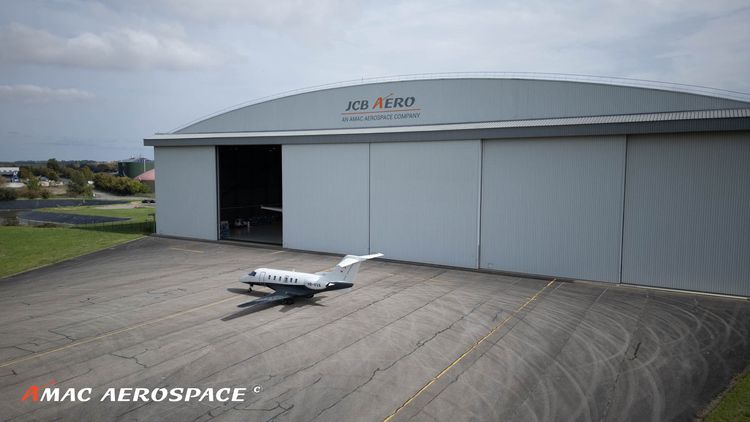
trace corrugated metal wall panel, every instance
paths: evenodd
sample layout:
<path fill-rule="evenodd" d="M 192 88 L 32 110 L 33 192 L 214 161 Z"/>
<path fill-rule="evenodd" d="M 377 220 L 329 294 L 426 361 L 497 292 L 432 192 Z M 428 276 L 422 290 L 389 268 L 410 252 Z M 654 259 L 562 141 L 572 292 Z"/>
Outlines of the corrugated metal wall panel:
<path fill-rule="evenodd" d="M 157 201 L 156 216 L 156 230 L 158 234 L 210 240 L 217 240 L 218 223 L 217 206 L 216 154 L 213 146 L 202 147 L 154 147 L 155 162 L 157 166 L 155 188 Z"/>
<path fill-rule="evenodd" d="M 411 261 L 473 268 L 477 267 L 479 179 L 480 173 L 481 141 L 456 141 L 450 142 L 416 143 L 387 143 L 371 145 L 371 231 L 371 252 L 383 252 L 387 258 Z"/>
<path fill-rule="evenodd" d="M 628 138 L 628 146 L 622 280 L 626 283 L 750 296 L 750 132 L 722 133 L 632 136 Z"/>
<path fill-rule="evenodd" d="M 283 246 L 289 248 L 339 253 L 368 254 L 369 237 L 369 146 L 365 144 L 338 144 L 334 145 L 286 145 L 282 146 L 283 222 Z"/>
<path fill-rule="evenodd" d="M 480 264 L 481 268 L 581 279 L 614 282 L 619 282 L 625 149 L 625 137 L 607 137 L 553 138 L 523 140 L 486 140 L 483 145 L 482 180 L 482 200 Z"/>

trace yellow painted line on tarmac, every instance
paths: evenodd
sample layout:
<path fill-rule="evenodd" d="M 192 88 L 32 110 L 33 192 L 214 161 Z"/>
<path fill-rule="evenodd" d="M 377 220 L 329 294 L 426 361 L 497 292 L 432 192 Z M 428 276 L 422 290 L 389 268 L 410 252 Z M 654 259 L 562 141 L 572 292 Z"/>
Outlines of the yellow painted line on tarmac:
<path fill-rule="evenodd" d="M 208 308 L 236 298 L 236 296 L 232 296 L 221 300 L 196 307 L 155 319 L 139 323 L 135 325 L 112 331 L 93 337 L 73 342 L 57 348 L 29 355 L 0 364 L 0 368 L 6 367 L 51 354 L 103 339 L 109 337 L 163 321 L 198 310 Z"/>
<path fill-rule="evenodd" d="M 195 250 L 180 248 L 175 247 L 171 247 L 168 249 L 174 250 L 191 252 L 196 253 L 204 253 L 204 251 Z"/>
<path fill-rule="evenodd" d="M 535 301 L 542 292 L 554 283 L 557 279 L 553 279 L 546 285 L 533 295 L 523 304 L 510 313 L 511 314 L 482 337 L 475 342 L 461 355 L 446 367 L 423 386 L 391 414 L 385 418 L 383 422 L 389 422 L 401 411 L 416 399 L 432 385 L 485 341 L 500 329 L 516 315 L 530 304 Z"/>

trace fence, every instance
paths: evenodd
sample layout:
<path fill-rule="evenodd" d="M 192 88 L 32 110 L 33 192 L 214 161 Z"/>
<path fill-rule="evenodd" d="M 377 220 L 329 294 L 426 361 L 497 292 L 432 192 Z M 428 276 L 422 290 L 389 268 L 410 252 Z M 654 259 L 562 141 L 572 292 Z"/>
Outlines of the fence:
<path fill-rule="evenodd" d="M 121 221 L 102 223 L 97 223 L 82 225 L 70 226 L 74 229 L 122 233 L 139 234 L 151 234 L 155 232 L 155 221 L 151 220 L 146 221 L 137 221 L 133 222 L 129 221 Z"/>

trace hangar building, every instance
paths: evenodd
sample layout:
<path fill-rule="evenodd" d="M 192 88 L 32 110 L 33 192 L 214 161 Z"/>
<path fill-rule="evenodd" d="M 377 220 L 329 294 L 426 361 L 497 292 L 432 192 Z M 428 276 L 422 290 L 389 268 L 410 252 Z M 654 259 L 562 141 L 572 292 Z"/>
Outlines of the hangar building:
<path fill-rule="evenodd" d="M 154 147 L 159 176 L 157 182 L 157 234 L 214 240 L 225 238 L 282 244 L 284 248 L 354 254 L 382 252 L 390 259 L 487 270 L 750 296 L 750 97 L 687 90 L 679 86 L 638 86 L 612 82 L 486 77 L 449 77 L 370 82 L 312 90 L 272 98 L 209 117 L 168 134 L 156 134 L 143 142 Z"/>

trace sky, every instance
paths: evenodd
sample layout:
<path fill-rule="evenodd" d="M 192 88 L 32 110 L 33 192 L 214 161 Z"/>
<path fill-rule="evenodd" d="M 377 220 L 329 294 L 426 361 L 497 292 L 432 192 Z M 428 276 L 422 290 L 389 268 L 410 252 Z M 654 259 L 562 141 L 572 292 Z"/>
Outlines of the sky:
<path fill-rule="evenodd" d="M 101 2 L 84 0 L 5 0 L 0 3 L 0 161 L 62 159 L 117 160 L 139 155 L 153 157 L 153 148 L 143 146 L 143 138 L 158 132 L 168 132 L 206 115 L 254 99 L 295 89 L 355 79 L 439 72 L 535 72 L 581 74 L 633 78 L 690 84 L 750 93 L 750 0 L 680 1 L 661 0 L 477 1 L 415 0 L 411 1 L 301 0 L 138 0 Z"/>

